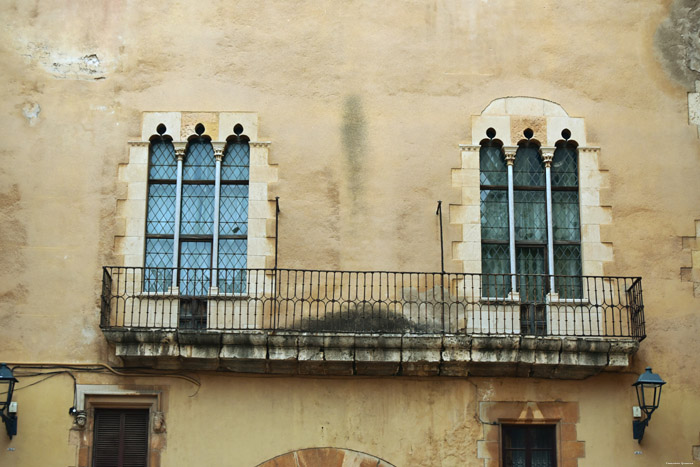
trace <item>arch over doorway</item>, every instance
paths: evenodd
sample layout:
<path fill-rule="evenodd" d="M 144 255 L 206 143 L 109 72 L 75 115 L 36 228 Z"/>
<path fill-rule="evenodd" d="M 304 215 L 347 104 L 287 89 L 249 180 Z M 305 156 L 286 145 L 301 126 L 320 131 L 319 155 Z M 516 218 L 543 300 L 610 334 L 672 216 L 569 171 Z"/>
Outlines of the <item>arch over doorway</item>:
<path fill-rule="evenodd" d="M 268 460 L 261 463 L 255 467 L 324 467 L 328 466 L 347 467 L 396 467 L 384 460 L 366 453 L 347 449 L 327 447 L 323 448 L 310 448 L 291 451 Z"/>

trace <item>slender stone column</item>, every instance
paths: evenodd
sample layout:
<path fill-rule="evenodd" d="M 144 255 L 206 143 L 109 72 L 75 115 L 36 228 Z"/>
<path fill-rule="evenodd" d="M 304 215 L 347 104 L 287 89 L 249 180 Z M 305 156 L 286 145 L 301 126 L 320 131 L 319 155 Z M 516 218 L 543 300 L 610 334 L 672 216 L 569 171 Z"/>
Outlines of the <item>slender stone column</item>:
<path fill-rule="evenodd" d="M 212 247 L 212 266 L 211 287 L 213 288 L 217 287 L 218 281 L 218 243 L 219 237 L 220 205 L 221 167 L 225 142 L 214 142 L 212 143 L 216 160 L 215 179 L 214 217 Z"/>
<path fill-rule="evenodd" d="M 510 269 L 511 277 L 512 293 L 515 293 L 517 285 L 516 278 L 516 259 L 515 236 L 514 203 L 514 183 L 513 170 L 516 154 L 516 149 L 505 149 L 507 167 L 508 187 L 508 205 L 509 227 L 509 239 L 510 261 Z"/>
<path fill-rule="evenodd" d="M 174 238 L 173 253 L 173 270 L 172 285 L 173 289 L 178 287 L 178 276 L 177 272 L 179 251 L 179 242 L 181 218 L 182 186 L 183 166 L 185 156 L 186 142 L 173 142 L 177 159 L 176 199 L 175 206 Z"/>
<path fill-rule="evenodd" d="M 555 282 L 554 277 L 554 263 L 553 240 L 553 220 L 551 178 L 551 165 L 553 160 L 554 152 L 554 148 L 542 148 L 542 158 L 545 165 L 546 187 L 546 199 L 547 221 L 547 239 L 548 261 L 548 273 L 550 277 L 550 293 L 555 292 L 554 287 Z"/>

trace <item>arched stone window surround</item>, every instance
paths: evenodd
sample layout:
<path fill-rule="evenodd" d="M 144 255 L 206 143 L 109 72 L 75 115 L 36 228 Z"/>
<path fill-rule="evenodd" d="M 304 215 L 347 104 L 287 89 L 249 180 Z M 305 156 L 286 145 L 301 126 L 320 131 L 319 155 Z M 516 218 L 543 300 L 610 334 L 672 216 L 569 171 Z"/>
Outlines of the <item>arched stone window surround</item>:
<path fill-rule="evenodd" d="M 274 201 L 270 199 L 269 189 L 277 180 L 277 167 L 269 162 L 269 142 L 258 140 L 258 118 L 256 113 L 250 112 L 143 112 L 141 139 L 129 142 L 129 160 L 119 166 L 118 177 L 120 188 L 117 202 L 114 250 L 115 265 L 140 266 L 144 265 L 146 218 L 148 191 L 149 148 L 151 137 L 157 134 L 158 125 L 163 124 L 168 131 L 162 136 L 172 142 L 176 151 L 180 148 L 184 153 L 188 137 L 195 134 L 196 124 L 203 123 L 216 153 L 224 151 L 228 139 L 235 135 L 233 128 L 238 124 L 242 125 L 249 139 L 250 151 L 247 268 L 271 268 L 274 261 Z"/>
<path fill-rule="evenodd" d="M 493 100 L 480 115 L 472 116 L 472 143 L 460 145 L 461 155 L 461 166 L 452 170 L 452 185 L 461 190 L 461 203 L 450 205 L 450 223 L 461 227 L 462 232 L 461 239 L 452 244 L 453 260 L 458 261 L 465 272 L 481 272 L 480 180 L 479 159 L 480 144 L 487 136 L 486 131 L 490 128 L 496 129 L 496 137 L 502 142 L 505 154 L 516 153 L 518 141 L 526 128 L 530 128 L 541 144 L 540 151 L 546 156 L 552 156 L 557 148 L 557 142 L 562 140 L 561 131 L 567 129 L 571 132 L 570 139 L 578 142 L 579 166 L 579 177 L 582 274 L 594 276 L 603 275 L 603 264 L 612 260 L 612 244 L 601 240 L 601 226 L 611 223 L 611 207 L 600 204 L 600 191 L 608 186 L 608 173 L 599 166 L 600 148 L 588 145 L 583 118 L 571 117 L 559 104 L 543 99 L 528 97 L 507 97 Z"/>

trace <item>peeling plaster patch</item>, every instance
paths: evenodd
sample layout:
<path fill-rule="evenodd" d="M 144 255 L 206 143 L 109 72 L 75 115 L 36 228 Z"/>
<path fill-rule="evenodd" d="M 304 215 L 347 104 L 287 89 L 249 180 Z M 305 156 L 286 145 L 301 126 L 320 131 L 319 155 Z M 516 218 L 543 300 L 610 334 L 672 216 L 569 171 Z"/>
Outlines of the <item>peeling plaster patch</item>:
<path fill-rule="evenodd" d="M 668 16 L 657 28 L 654 39 L 654 44 L 658 53 L 658 57 L 668 74 L 675 80 L 685 85 L 687 89 L 692 89 L 694 81 L 700 79 L 700 3 L 696 0 L 675 0 L 672 5 Z"/>
<path fill-rule="evenodd" d="M 115 112 L 114 108 L 110 106 L 100 105 L 96 105 L 92 104 L 91 103 L 90 108 L 92 110 L 109 113 L 110 114 L 114 114 Z"/>
<path fill-rule="evenodd" d="M 91 54 L 77 58 L 64 56 L 57 59 L 51 64 L 52 73 L 55 77 L 67 79 L 104 79 L 103 72 L 100 61 L 96 54 Z"/>
<path fill-rule="evenodd" d="M 39 43 L 29 42 L 21 47 L 24 56 L 28 63 L 36 62 L 46 71 L 56 78 L 61 79 L 84 80 L 97 80 L 106 79 L 106 75 L 113 67 L 106 64 L 96 53 L 80 54 L 72 54 L 65 52 L 55 50 L 43 43 Z"/>
<path fill-rule="evenodd" d="M 688 103 L 689 119 L 689 123 L 697 126 L 698 130 L 698 135 L 700 138 L 700 81 L 695 81 L 696 92 L 692 93 L 688 93 Z"/>
<path fill-rule="evenodd" d="M 22 112 L 24 117 L 28 120 L 30 126 L 35 126 L 39 119 L 39 114 L 41 109 L 38 103 L 34 103 L 26 102 L 22 108 Z"/>

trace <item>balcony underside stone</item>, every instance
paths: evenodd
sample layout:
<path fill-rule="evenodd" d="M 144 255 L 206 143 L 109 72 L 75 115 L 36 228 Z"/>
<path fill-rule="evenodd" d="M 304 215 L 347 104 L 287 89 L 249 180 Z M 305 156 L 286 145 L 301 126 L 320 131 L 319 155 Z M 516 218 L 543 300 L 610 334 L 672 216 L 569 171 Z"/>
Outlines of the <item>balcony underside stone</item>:
<path fill-rule="evenodd" d="M 604 371 L 619 371 L 628 366 L 631 357 L 639 347 L 638 340 L 629 338 L 504 336 L 462 335 L 314 333 L 300 332 L 147 330 L 123 329 L 103 331 L 115 348 L 116 355 L 122 359 L 125 365 L 161 369 L 213 370 L 250 373 L 296 375 L 443 376 L 487 376 L 534 377 L 560 379 L 582 379 Z"/>

